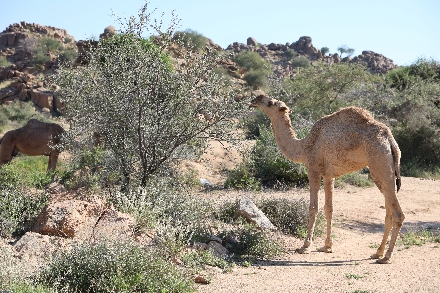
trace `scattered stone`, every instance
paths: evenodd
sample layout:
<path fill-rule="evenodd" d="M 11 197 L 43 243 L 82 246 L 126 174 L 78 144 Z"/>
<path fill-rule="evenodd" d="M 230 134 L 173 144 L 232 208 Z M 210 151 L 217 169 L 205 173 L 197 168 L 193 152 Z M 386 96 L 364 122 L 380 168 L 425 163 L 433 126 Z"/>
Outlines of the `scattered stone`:
<path fill-rule="evenodd" d="M 256 225 L 262 229 L 266 229 L 275 230 L 277 229 L 264 214 L 250 199 L 246 197 L 242 197 L 238 203 L 237 210 L 233 218 L 240 216 L 244 217 L 247 221 Z"/>

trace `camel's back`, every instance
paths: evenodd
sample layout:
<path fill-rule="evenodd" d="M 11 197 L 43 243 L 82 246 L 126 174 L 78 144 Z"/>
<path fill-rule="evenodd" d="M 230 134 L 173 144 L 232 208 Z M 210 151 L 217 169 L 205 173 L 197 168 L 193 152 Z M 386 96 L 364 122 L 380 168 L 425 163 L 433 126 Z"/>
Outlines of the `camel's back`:
<path fill-rule="evenodd" d="M 60 125 L 53 123 L 49 123 L 41 122 L 35 119 L 32 119 L 23 127 L 15 130 L 16 140 L 16 146 L 19 151 L 29 155 L 38 154 L 42 152 L 49 152 L 52 150 L 48 144 L 55 145 L 59 143 L 61 138 L 61 134 L 65 131 Z"/>
<path fill-rule="evenodd" d="M 357 107 L 349 107 L 324 117 L 317 121 L 310 131 L 308 139 L 309 139 L 311 146 L 318 146 L 321 144 L 325 144 L 338 145 L 345 151 L 359 147 L 372 139 L 370 138 L 386 137 L 392 134 L 386 125 L 375 120 L 371 114 L 365 109 Z"/>

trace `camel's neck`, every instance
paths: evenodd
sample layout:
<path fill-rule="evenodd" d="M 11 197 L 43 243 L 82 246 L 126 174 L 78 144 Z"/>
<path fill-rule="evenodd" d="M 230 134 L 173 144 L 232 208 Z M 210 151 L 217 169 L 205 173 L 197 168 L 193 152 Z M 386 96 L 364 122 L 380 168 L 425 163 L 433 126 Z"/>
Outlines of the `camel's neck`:
<path fill-rule="evenodd" d="M 278 146 L 283 155 L 290 160 L 299 163 L 303 163 L 305 159 L 303 150 L 302 141 L 296 138 L 296 134 L 292 128 L 291 121 L 287 112 L 283 115 L 277 115 L 277 117 L 270 117 L 274 134 L 275 139 Z"/>

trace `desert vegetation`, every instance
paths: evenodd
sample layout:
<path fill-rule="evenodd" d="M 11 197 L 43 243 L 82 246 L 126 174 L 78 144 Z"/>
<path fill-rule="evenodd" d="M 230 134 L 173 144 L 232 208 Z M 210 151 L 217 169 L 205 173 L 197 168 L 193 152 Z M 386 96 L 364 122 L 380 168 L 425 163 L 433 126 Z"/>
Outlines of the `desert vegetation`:
<path fill-rule="evenodd" d="M 26 274 L 10 252 L 0 246 L 0 289 L 16 292 L 193 292 L 195 276 L 209 282 L 210 268 L 216 267 L 225 272 L 236 266 L 247 266 L 261 260 L 274 258 L 284 252 L 280 236 L 304 238 L 307 232 L 308 200 L 269 198 L 254 202 L 258 207 L 279 230 L 275 232 L 263 230 L 235 215 L 237 207 L 236 201 L 217 203 L 194 196 L 201 191 L 210 192 L 213 186 L 201 186 L 195 175 L 182 176 L 179 164 L 184 160 L 197 160 L 205 152 L 210 141 L 215 140 L 240 146 L 243 161 L 229 170 L 223 188 L 258 192 L 275 189 L 307 188 L 307 171 L 303 165 L 291 162 L 284 158 L 277 148 L 268 118 L 259 111 L 250 115 L 246 102 L 233 100 L 239 92 L 247 95 L 255 89 L 262 89 L 286 103 L 292 111 L 290 116 L 298 138 L 304 137 L 316 120 L 343 107 L 355 105 L 367 108 L 376 118 L 390 127 L 402 151 L 402 176 L 440 178 L 440 63 L 434 60 L 419 59 L 409 66 L 402 66 L 383 75 L 372 74 L 366 67 L 350 63 L 314 64 L 291 49 L 284 54 L 298 70 L 296 75 L 285 79 L 270 78 L 271 64 L 255 52 L 243 52 L 230 56 L 206 49 L 207 38 L 193 30 L 177 31 L 178 19 L 173 17 L 169 28 L 156 27 L 162 22 L 154 22 L 146 4 L 140 11 L 139 18 L 130 18 L 120 33 L 101 41 L 89 52 L 85 66 L 71 67 L 76 54 L 53 39 L 40 39 L 31 44 L 35 64 L 42 66 L 55 54 L 60 62 L 49 83 L 59 85 L 58 94 L 68 105 L 59 118 L 38 114 L 27 102 L 0 106 L 0 133 L 23 126 L 30 117 L 45 121 L 63 122 L 69 126 L 63 141 L 63 150 L 69 154 L 69 160 L 58 162 L 56 172 L 46 173 L 46 158 L 20 156 L 0 169 L 0 237 L 13 241 L 32 229 L 35 219 L 51 198 L 43 189 L 53 180 L 78 193 L 93 194 L 118 211 L 132 216 L 136 220 L 135 235 L 148 235 L 154 230 L 154 240 L 146 246 L 130 238 L 117 241 L 76 243 L 68 250 L 57 252 L 39 271 Z M 222 58 L 231 58 L 242 70 L 245 86 L 236 86 L 220 65 Z M 336 186 L 352 185 L 373 186 L 366 169 L 338 178 Z M 430 230 L 403 236 L 403 246 L 418 245 L 424 241 L 439 242 L 438 236 Z M 204 243 L 213 237 L 219 240 L 229 252 L 228 256 L 215 254 L 212 250 L 189 249 L 197 243 Z M 324 230 L 321 212 L 317 220 L 315 233 L 319 236 Z M 340 53 L 351 55 L 353 49 L 341 47 Z M 0 59 L 0 67 L 9 65 L 6 59 Z"/>

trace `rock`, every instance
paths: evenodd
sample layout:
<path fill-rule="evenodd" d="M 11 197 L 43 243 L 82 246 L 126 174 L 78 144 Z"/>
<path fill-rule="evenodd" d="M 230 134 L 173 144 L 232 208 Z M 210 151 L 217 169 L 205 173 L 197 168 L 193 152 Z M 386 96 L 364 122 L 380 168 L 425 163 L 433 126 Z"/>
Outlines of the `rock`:
<path fill-rule="evenodd" d="M 102 209 L 99 205 L 90 203 L 85 201 L 75 200 L 68 200 L 66 201 L 52 203 L 47 206 L 38 217 L 32 231 L 44 235 L 57 236 L 69 238 L 75 237 L 82 227 L 87 222 L 87 218 L 94 217 L 96 221 Z"/>
<path fill-rule="evenodd" d="M 257 225 L 259 228 L 264 229 L 276 230 L 276 228 L 264 214 L 250 199 L 246 197 L 242 197 L 238 203 L 237 210 L 234 216 L 234 218 L 241 216 L 245 218 L 249 222 Z"/>
<path fill-rule="evenodd" d="M 266 96 L 266 93 L 264 91 L 260 90 L 255 90 L 251 92 L 252 96 L 258 97 L 262 95 L 265 96 Z"/>
<path fill-rule="evenodd" d="M 126 239 L 134 236 L 135 220 L 130 216 L 119 212 L 100 203 L 94 203 L 78 200 L 66 200 L 59 202 L 55 202 L 48 205 L 38 217 L 32 231 L 43 235 L 56 236 L 78 240 L 90 240 L 94 241 L 101 240 L 116 240 L 122 238 Z M 51 187 L 63 190 L 61 186 Z"/>
<path fill-rule="evenodd" d="M 13 249 L 18 252 L 20 256 L 26 255 L 28 257 L 36 257 L 40 259 L 49 259 L 53 253 L 63 247 L 67 246 L 71 241 L 61 237 L 42 235 L 38 233 L 31 232 L 27 232 L 13 245 Z"/>
<path fill-rule="evenodd" d="M 42 108 L 48 108 L 51 112 L 53 109 L 53 93 L 51 92 L 45 91 L 41 91 L 34 89 L 33 91 L 32 89 L 30 93 L 31 97 L 31 101 L 36 105 Z"/>
<path fill-rule="evenodd" d="M 210 282 L 206 277 L 199 275 L 195 277 L 194 280 L 195 283 L 205 284 L 209 284 Z"/>
<path fill-rule="evenodd" d="M 226 248 L 216 241 L 210 241 L 207 245 L 207 249 L 211 250 L 215 256 L 219 257 L 224 258 L 228 256 L 229 252 Z"/>
<path fill-rule="evenodd" d="M 247 45 L 252 46 L 257 46 L 258 44 L 257 40 L 251 37 L 250 36 L 247 40 Z"/>

